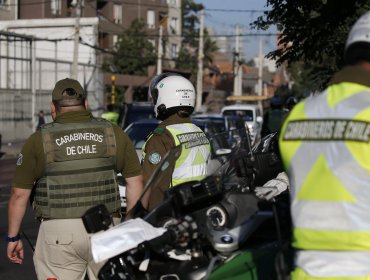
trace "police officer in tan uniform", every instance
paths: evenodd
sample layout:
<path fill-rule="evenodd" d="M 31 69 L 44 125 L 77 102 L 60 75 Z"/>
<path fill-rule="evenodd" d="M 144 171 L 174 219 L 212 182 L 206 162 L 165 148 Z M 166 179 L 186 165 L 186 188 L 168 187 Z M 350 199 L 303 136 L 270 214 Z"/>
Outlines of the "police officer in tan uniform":
<path fill-rule="evenodd" d="M 129 138 L 119 127 L 104 119 L 94 118 L 87 109 L 86 94 L 78 81 L 66 78 L 57 82 L 52 93 L 51 111 L 54 122 L 44 125 L 29 137 L 23 147 L 18 159 L 15 176 L 11 190 L 8 209 L 8 240 L 7 255 L 10 262 L 22 264 L 24 255 L 22 241 L 19 234 L 21 225 L 32 190 L 34 190 L 33 206 L 37 217 L 41 222 L 34 255 L 34 263 L 38 279 L 55 278 L 59 280 L 72 280 L 83 279 L 86 272 L 91 280 L 96 279 L 97 272 L 103 264 L 94 263 L 91 253 L 89 236 L 84 228 L 81 216 L 90 208 L 99 204 L 104 204 L 112 214 L 112 218 L 119 217 L 120 201 L 116 175 L 119 171 L 125 176 L 127 184 L 127 206 L 129 210 L 136 202 L 143 189 L 141 167 L 134 148 Z"/>
<path fill-rule="evenodd" d="M 164 192 L 169 188 L 188 181 L 203 179 L 207 174 L 207 163 L 210 156 L 210 144 L 204 132 L 198 127 L 191 123 L 190 114 L 193 112 L 195 103 L 195 91 L 194 87 L 190 81 L 182 76 L 174 73 L 164 73 L 155 77 L 151 82 L 149 89 L 149 93 L 153 100 L 156 118 L 162 121 L 156 129 L 151 133 L 143 147 L 143 156 L 142 160 L 144 183 L 146 183 L 166 154 L 172 147 L 180 145 L 182 146 L 181 154 L 174 165 L 172 175 L 167 177 L 160 184 L 160 188 L 150 189 L 149 210 L 158 205 L 163 199 Z"/>

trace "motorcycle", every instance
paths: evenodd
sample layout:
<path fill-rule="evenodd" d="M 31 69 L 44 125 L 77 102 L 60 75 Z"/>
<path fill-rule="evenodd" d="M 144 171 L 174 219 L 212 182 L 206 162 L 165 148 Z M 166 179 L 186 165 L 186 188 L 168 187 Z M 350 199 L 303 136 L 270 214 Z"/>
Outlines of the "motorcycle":
<path fill-rule="evenodd" d="M 109 227 L 109 213 L 101 206 L 87 212 L 83 218 L 87 231 L 94 234 L 92 238 L 93 257 L 106 262 L 98 274 L 100 280 L 132 279 L 280 279 L 286 278 L 289 267 L 289 233 L 290 226 L 287 197 L 282 195 L 273 202 L 265 202 L 257 199 L 253 191 L 254 187 L 274 177 L 282 168 L 273 146 L 276 142 L 276 135 L 267 135 L 259 144 L 252 148 L 249 143 L 246 148 L 241 146 L 232 152 L 220 146 L 213 151 L 213 156 L 222 158 L 220 168 L 202 181 L 187 182 L 167 190 L 163 202 L 146 214 L 139 201 L 130 214 L 135 218 L 113 227 Z M 158 187 L 163 176 L 168 176 L 169 168 L 181 153 L 181 146 L 177 146 L 169 152 L 154 173 L 145 188 L 143 195 L 148 189 Z M 219 144 L 221 138 L 216 135 L 212 141 Z M 99 247 L 103 252 L 104 258 L 99 258 Z M 147 232 L 153 232 L 152 236 Z"/>

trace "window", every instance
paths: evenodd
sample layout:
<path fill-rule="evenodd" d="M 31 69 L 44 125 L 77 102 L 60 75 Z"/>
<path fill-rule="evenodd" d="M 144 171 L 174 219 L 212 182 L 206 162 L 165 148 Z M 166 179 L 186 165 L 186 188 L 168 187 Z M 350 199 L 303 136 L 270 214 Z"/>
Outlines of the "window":
<path fill-rule="evenodd" d="M 172 7 L 180 7 L 179 1 L 177 0 L 167 0 L 167 3 Z"/>
<path fill-rule="evenodd" d="M 177 57 L 177 44 L 172 44 L 171 49 L 171 55 L 172 59 L 178 58 Z"/>
<path fill-rule="evenodd" d="M 149 29 L 154 29 L 155 27 L 155 11 L 151 10 L 148 10 L 147 13 L 147 25 Z"/>
<path fill-rule="evenodd" d="M 9 0 L 0 0 L 0 9 L 8 9 L 10 8 L 9 3 L 10 5 Z"/>
<path fill-rule="evenodd" d="M 51 3 L 51 14 L 54 15 L 61 15 L 61 5 L 62 0 L 51 0 L 50 5 Z"/>
<path fill-rule="evenodd" d="M 113 35 L 112 40 L 114 50 L 115 48 L 116 50 L 116 45 L 118 41 L 118 35 Z"/>
<path fill-rule="evenodd" d="M 174 17 L 172 19 L 171 17 L 170 27 L 172 34 L 177 34 L 178 28 L 178 19 Z"/>
<path fill-rule="evenodd" d="M 120 24 L 122 23 L 122 5 L 114 4 L 113 13 L 113 19 L 115 23 Z"/>

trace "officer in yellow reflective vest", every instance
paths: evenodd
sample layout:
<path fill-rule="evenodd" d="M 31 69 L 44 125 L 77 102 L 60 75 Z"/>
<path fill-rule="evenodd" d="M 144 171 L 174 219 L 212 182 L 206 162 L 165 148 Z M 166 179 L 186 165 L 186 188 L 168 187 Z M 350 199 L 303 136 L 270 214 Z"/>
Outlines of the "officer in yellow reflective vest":
<path fill-rule="evenodd" d="M 194 87 L 190 81 L 182 76 L 174 73 L 164 73 L 155 77 L 151 82 L 149 89 L 149 93 L 153 100 L 156 118 L 162 121 L 156 129 L 151 133 L 143 147 L 142 161 L 143 169 L 144 185 L 148 181 L 150 177 L 168 151 L 175 146 L 182 145 L 182 151 L 173 168 L 172 176 L 164 179 L 160 187 L 150 191 L 149 208 L 151 209 L 158 205 L 163 199 L 163 193 L 169 188 L 188 181 L 204 179 L 207 174 L 207 162 L 210 156 L 210 144 L 204 132 L 198 127 L 191 123 L 190 114 L 193 112 L 195 103 L 195 91 Z"/>
<path fill-rule="evenodd" d="M 296 250 L 295 261 L 295 269 L 292 274 L 292 279 L 370 279 L 370 126 L 370 11 L 359 18 L 350 31 L 345 47 L 345 56 L 346 66 L 333 77 L 327 89 L 322 93 L 298 103 L 293 109 L 284 124 L 280 135 L 279 144 L 284 166 L 289 175 L 291 186 L 291 211 L 293 222 L 293 246 Z"/>
<path fill-rule="evenodd" d="M 118 124 L 119 115 L 118 113 L 114 111 L 114 105 L 112 104 L 108 104 L 107 107 L 107 112 L 105 112 L 100 116 L 103 118 L 110 121 L 111 122 L 115 124 Z"/>

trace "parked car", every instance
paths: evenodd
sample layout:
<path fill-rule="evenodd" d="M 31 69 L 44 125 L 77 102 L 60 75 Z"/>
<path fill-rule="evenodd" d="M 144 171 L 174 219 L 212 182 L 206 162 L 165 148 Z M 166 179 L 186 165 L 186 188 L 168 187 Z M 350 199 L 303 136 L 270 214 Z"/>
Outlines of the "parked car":
<path fill-rule="evenodd" d="M 193 123 L 197 124 L 206 133 L 208 137 L 212 137 L 216 134 L 224 134 L 230 147 L 232 148 L 238 145 L 248 145 L 248 142 L 240 142 L 243 140 L 247 140 L 252 141 L 249 134 L 248 127 L 246 127 L 243 119 L 237 116 L 224 116 L 220 114 L 195 114 L 191 116 Z M 249 137 L 249 139 L 246 138 Z"/>
<path fill-rule="evenodd" d="M 121 113 L 121 118 L 120 123 L 122 123 L 122 128 L 125 129 L 132 123 L 143 119 L 155 119 L 154 106 L 151 102 L 132 102 L 134 103 L 126 104 L 123 108 L 123 109 Z"/>
<path fill-rule="evenodd" d="M 216 134 L 223 133 L 228 136 L 226 138 L 232 137 L 229 140 L 230 146 L 234 140 L 235 142 L 235 135 L 240 132 L 236 131 L 241 128 L 245 129 L 243 121 L 239 118 L 235 117 L 224 117 L 219 114 L 197 114 L 191 116 L 192 122 L 202 129 L 208 137 L 212 137 Z M 128 126 L 124 131 L 128 134 L 136 149 L 139 159 L 141 159 L 142 151 L 142 147 L 147 137 L 158 125 L 159 121 L 155 119 L 142 119 L 129 124 Z"/>
<path fill-rule="evenodd" d="M 248 129 L 251 136 L 252 144 L 256 143 L 260 140 L 263 121 L 262 111 L 258 105 L 248 104 L 237 104 L 233 105 L 224 106 L 221 110 L 221 114 L 224 116 L 234 116 L 239 117 L 243 119 L 245 123 L 245 125 Z"/>
<path fill-rule="evenodd" d="M 139 158 L 141 161 L 142 151 L 142 147 L 144 144 L 148 135 L 158 126 L 159 122 L 159 120 L 155 119 L 143 119 L 130 123 L 124 131 L 126 132 L 134 145 Z"/>

